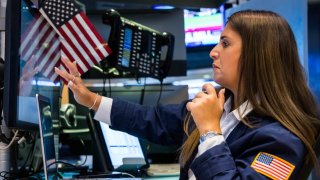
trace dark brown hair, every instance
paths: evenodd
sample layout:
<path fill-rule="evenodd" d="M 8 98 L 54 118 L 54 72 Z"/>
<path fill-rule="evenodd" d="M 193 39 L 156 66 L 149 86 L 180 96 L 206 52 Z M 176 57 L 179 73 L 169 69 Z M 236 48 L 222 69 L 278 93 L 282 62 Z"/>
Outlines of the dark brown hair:
<path fill-rule="evenodd" d="M 294 134 L 302 140 L 308 150 L 308 154 L 316 166 L 318 166 L 317 158 L 312 148 L 319 133 L 319 122 L 317 114 L 317 106 L 314 98 L 308 87 L 302 65 L 300 64 L 296 41 L 293 33 L 289 25 L 285 19 L 275 13 L 268 11 L 259 11 L 248 10 L 235 13 L 229 18 L 227 23 L 231 29 L 238 33 L 242 40 L 242 50 L 239 62 L 239 77 L 237 99 L 234 99 L 236 107 L 239 107 L 244 101 L 248 100 L 252 105 L 255 112 L 261 115 L 272 117 Z M 183 166 L 191 156 L 191 154 L 196 147 L 199 139 L 199 132 L 195 128 L 192 132 L 187 128 L 191 119 L 185 120 L 185 132 L 189 136 L 181 148 L 180 162 Z M 245 124 L 249 125 L 248 119 L 244 118 L 242 120 Z"/>

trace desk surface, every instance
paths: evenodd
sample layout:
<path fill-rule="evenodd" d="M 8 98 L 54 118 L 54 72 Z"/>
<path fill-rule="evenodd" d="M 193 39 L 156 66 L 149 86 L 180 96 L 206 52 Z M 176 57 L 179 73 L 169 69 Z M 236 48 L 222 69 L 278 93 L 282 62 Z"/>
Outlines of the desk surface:
<path fill-rule="evenodd" d="M 150 177 L 144 178 L 142 179 L 149 180 L 179 180 L 179 176 L 171 176 L 173 177 L 169 176 L 165 176 L 167 177 Z"/>
<path fill-rule="evenodd" d="M 142 177 L 143 180 L 179 180 L 179 176 L 152 176 L 152 177 L 150 176 L 148 177 Z M 72 178 L 74 174 L 75 173 L 66 172 L 62 174 L 63 178 L 66 179 L 72 179 Z M 121 179 L 127 179 L 125 178 L 120 178 Z M 114 178 L 114 179 L 118 179 L 118 178 Z M 129 179 L 131 178 L 126 178 Z M 98 177 L 97 179 L 99 179 Z"/>

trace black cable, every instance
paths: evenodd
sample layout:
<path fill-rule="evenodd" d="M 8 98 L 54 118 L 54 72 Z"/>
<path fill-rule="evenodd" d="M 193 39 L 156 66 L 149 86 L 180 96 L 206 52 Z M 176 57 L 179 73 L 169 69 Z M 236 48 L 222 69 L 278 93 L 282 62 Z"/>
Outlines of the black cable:
<path fill-rule="evenodd" d="M 4 83 L 4 64 L 5 64 L 4 60 L 0 57 L 0 112 L 2 112 L 3 108 L 3 99 Z M 2 113 L 0 113 L 0 125 L 2 125 L 2 119 L 3 121 Z M 2 132 L 0 128 L 0 130 L 0 135 Z"/>
<path fill-rule="evenodd" d="M 35 141 L 37 134 L 36 133 L 38 132 L 34 132 L 32 136 L 31 132 L 30 135 L 31 137 L 29 138 L 32 138 L 33 142 L 33 146 L 32 150 L 33 148 L 32 157 L 34 157 L 34 155 L 36 147 L 36 139 Z M 35 158 L 32 158 L 30 163 L 29 166 L 29 170 L 28 174 L 33 174 L 34 172 L 33 173 L 33 168 L 31 168 L 33 163 L 33 159 Z"/>
<path fill-rule="evenodd" d="M 142 105 L 143 105 L 144 101 L 145 92 L 146 86 L 146 78 L 145 76 L 144 83 L 143 87 L 141 91 L 140 100 L 139 104 Z"/>
<path fill-rule="evenodd" d="M 31 167 L 34 161 L 35 157 L 36 156 L 32 156 L 31 162 L 30 163 L 30 167 Z M 31 168 L 28 170 L 31 171 Z M 35 170 L 33 169 L 32 169 L 33 171 Z"/>
<path fill-rule="evenodd" d="M 82 166 L 85 165 L 86 161 L 87 163 L 87 156 L 89 155 L 85 155 L 85 158 L 83 162 L 78 165 L 78 166 Z M 84 142 L 82 138 L 79 138 L 81 143 L 84 149 L 86 147 Z"/>
<path fill-rule="evenodd" d="M 34 137 L 34 141 L 36 141 L 35 139 L 39 136 L 39 132 L 35 132 L 34 135 L 33 139 Z M 30 163 L 30 167 L 32 166 L 35 159 L 35 155 L 34 157 L 33 155 Z M 29 171 L 29 174 L 32 169 L 33 173 L 37 173 L 33 171 L 35 170 L 30 168 Z M 33 142 L 35 143 L 37 142 Z M 36 147 L 35 146 L 35 148 L 36 148 Z"/>
<path fill-rule="evenodd" d="M 147 85 L 146 80 L 146 76 L 144 79 L 144 90 L 146 87 L 146 83 Z"/>
<path fill-rule="evenodd" d="M 104 74 L 103 79 L 103 83 L 102 92 L 102 96 L 107 96 L 107 93 L 105 87 L 106 82 L 106 78 L 105 71 L 103 71 L 103 76 Z"/>
<path fill-rule="evenodd" d="M 19 176 L 15 173 L 6 171 L 2 171 L 1 173 L 0 171 L 0 177 L 3 179 L 9 180 L 14 179 L 19 179 Z"/>
<path fill-rule="evenodd" d="M 43 179 L 42 175 L 38 174 L 32 174 L 27 178 L 29 179 L 33 177 L 34 175 L 37 180 L 42 180 Z"/>
<path fill-rule="evenodd" d="M 163 85 L 163 81 L 161 79 L 160 84 L 160 90 L 157 102 L 158 105 L 160 102 L 160 101 L 162 94 Z"/>
<path fill-rule="evenodd" d="M 25 179 L 33 179 L 34 175 L 36 178 L 36 179 L 40 179 L 41 180 L 42 178 L 43 177 L 39 174 L 34 174 L 36 173 L 30 174 L 24 174 L 13 172 L 4 171 L 0 172 L 0 178 L 6 180 L 10 180 Z"/>
<path fill-rule="evenodd" d="M 125 172 L 119 172 L 115 171 L 112 173 L 117 173 L 121 174 L 122 177 L 137 178 L 135 176 L 129 173 Z"/>
<path fill-rule="evenodd" d="M 88 155 L 85 155 L 85 158 L 83 162 L 78 165 L 81 166 L 82 166 L 86 164 Z"/>
<path fill-rule="evenodd" d="M 4 171 L 0 172 L 0 179 L 9 180 L 26 179 L 30 180 L 33 179 L 42 180 L 43 178 L 41 174 L 37 173 L 28 174 L 24 176 L 20 175 L 22 174 L 11 172 Z"/>
<path fill-rule="evenodd" d="M 32 145 L 32 147 L 29 152 L 27 157 L 24 163 L 21 167 L 20 169 L 21 171 L 23 167 L 24 169 L 32 153 L 33 154 L 34 153 L 35 145 L 35 140 Z"/>
<path fill-rule="evenodd" d="M 111 86 L 111 78 L 110 77 L 108 78 L 109 84 L 109 97 L 111 98 L 112 95 L 111 94 L 112 91 Z"/>
<path fill-rule="evenodd" d="M 48 168 L 53 165 L 56 164 L 63 164 L 71 167 L 75 169 L 75 170 L 79 170 L 80 169 L 76 166 L 70 163 L 69 163 L 62 161 L 56 161 L 52 163 L 51 163 L 48 165 L 47 166 Z"/>
<path fill-rule="evenodd" d="M 109 75 L 107 73 L 104 69 L 103 71 L 103 85 L 102 92 L 102 96 L 106 96 L 111 97 L 111 91 L 112 93 L 111 86 L 111 78 L 107 76 Z M 106 84 L 106 81 L 108 78 L 109 92 L 106 91 L 106 86 L 105 88 Z"/>
<path fill-rule="evenodd" d="M 5 144 L 9 144 L 10 143 L 10 139 L 8 139 L 5 135 L 0 132 L 0 142 L 3 142 Z M 1 132 L 1 128 L 0 130 Z"/>

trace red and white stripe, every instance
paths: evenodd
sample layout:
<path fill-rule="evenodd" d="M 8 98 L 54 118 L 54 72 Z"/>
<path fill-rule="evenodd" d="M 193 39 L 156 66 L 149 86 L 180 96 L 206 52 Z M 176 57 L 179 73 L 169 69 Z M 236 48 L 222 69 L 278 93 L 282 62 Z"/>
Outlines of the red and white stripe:
<path fill-rule="evenodd" d="M 58 34 L 55 31 L 48 23 L 43 16 L 36 16 L 34 20 L 32 20 L 29 26 L 23 34 L 21 40 L 20 54 L 22 59 L 25 61 L 29 61 L 33 57 L 41 73 L 52 81 L 57 83 L 58 79 L 56 73 L 54 73 L 53 69 L 55 66 L 59 66 L 59 61 L 61 57 L 60 50 L 60 42 Z"/>

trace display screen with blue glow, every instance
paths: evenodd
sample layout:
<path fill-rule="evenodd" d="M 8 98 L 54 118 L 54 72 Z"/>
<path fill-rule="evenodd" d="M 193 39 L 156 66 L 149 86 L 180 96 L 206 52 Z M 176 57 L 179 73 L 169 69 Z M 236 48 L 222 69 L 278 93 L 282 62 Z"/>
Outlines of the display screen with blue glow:
<path fill-rule="evenodd" d="M 215 9 L 201 9 L 198 11 L 184 10 L 184 17 L 185 39 L 185 43 L 187 47 L 193 47 L 200 46 L 213 45 L 218 43 L 220 38 L 220 35 L 223 29 L 223 18 L 222 13 L 216 11 L 218 10 Z"/>
<path fill-rule="evenodd" d="M 125 29 L 124 36 L 123 53 L 123 54 L 121 62 L 122 66 L 127 67 L 129 67 L 130 58 L 131 54 L 132 42 L 132 37 L 133 33 L 132 29 L 126 28 Z"/>

